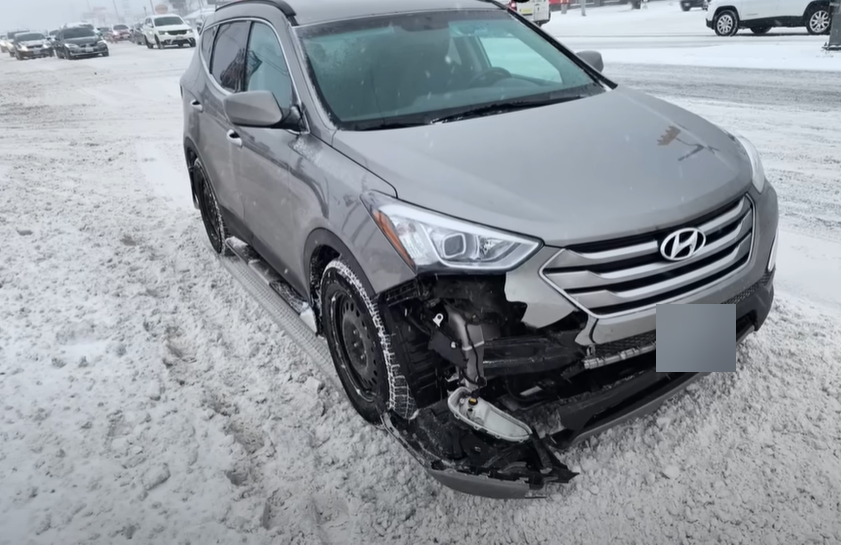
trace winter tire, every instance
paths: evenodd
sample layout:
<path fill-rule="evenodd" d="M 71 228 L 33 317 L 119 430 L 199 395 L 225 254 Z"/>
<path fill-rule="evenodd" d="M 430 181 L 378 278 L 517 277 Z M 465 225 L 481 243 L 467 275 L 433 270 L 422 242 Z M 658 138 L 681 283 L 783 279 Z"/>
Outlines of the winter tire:
<path fill-rule="evenodd" d="M 714 28 L 717 36 L 728 37 L 734 36 L 738 32 L 739 28 L 738 16 L 733 10 L 723 10 L 716 15 L 714 19 Z"/>
<path fill-rule="evenodd" d="M 805 15 L 807 33 L 813 35 L 829 34 L 830 30 L 831 16 L 828 5 L 816 5 L 809 8 Z"/>
<path fill-rule="evenodd" d="M 153 46 L 148 40 L 148 38 L 144 38 L 145 42 L 145 46 L 146 45 L 148 49 L 152 49 L 153 47 Z"/>
<path fill-rule="evenodd" d="M 163 47 L 158 37 L 156 35 L 155 38 L 156 45 L 159 50 L 163 49 Z"/>
<path fill-rule="evenodd" d="M 416 411 L 416 405 L 391 345 L 391 338 L 375 301 L 353 268 L 341 259 L 335 259 L 327 265 L 322 276 L 319 296 L 322 326 L 337 373 L 352 406 L 368 423 L 377 424 L 381 422 L 381 415 L 389 410 L 405 419 L 410 419 Z"/>
<path fill-rule="evenodd" d="M 228 229 L 218 204 L 215 193 L 200 160 L 196 159 L 193 164 L 192 172 L 193 182 L 197 197 L 202 220 L 211 246 L 215 253 L 222 255 L 230 254 L 225 242 L 229 235 Z"/>
<path fill-rule="evenodd" d="M 749 30 L 753 33 L 757 35 L 762 35 L 766 34 L 770 31 L 772 27 L 768 26 L 764 26 L 766 27 L 753 27 Z"/>
<path fill-rule="evenodd" d="M 690 11 L 691 7 L 691 5 L 687 4 L 681 4 L 681 7 L 682 11 L 686 12 Z"/>

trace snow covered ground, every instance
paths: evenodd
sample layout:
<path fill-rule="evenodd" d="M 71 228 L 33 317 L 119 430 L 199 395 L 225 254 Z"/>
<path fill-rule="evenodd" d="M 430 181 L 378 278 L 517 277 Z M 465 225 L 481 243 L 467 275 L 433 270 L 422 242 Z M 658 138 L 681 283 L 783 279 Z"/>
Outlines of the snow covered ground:
<path fill-rule="evenodd" d="M 392 439 L 364 424 L 347 403 L 324 362 L 314 365 L 209 252 L 198 213 L 191 206 L 181 148 L 181 109 L 177 82 L 192 52 L 116 44 L 110 58 L 75 61 L 0 59 L 0 237 L 4 242 L 0 267 L 0 544 L 293 544 L 605 543 L 628 544 L 721 543 L 726 544 L 841 543 L 841 173 L 837 99 L 839 76 L 829 73 L 796 103 L 774 94 L 803 85 L 797 73 L 767 72 L 765 86 L 754 85 L 761 72 L 686 69 L 684 83 L 669 69 L 616 66 L 613 73 L 752 138 L 765 157 L 767 170 L 780 194 L 783 227 L 777 302 L 767 325 L 739 350 L 739 373 L 710 376 L 651 416 L 613 430 L 570 452 L 566 461 L 583 473 L 549 500 L 496 502 L 458 495 L 434 483 Z M 728 93 L 705 96 L 701 81 L 727 87 Z"/>
<path fill-rule="evenodd" d="M 556 11 L 544 29 L 574 50 L 593 49 L 601 51 L 607 63 L 690 65 L 717 67 L 833 71 L 841 71 L 841 52 L 826 52 L 822 48 L 829 36 L 809 36 L 804 28 L 774 28 L 765 36 L 755 36 L 748 30 L 742 30 L 736 37 L 721 38 L 705 25 L 705 11 L 698 9 L 682 12 L 678 3 L 671 0 L 650 2 L 648 9 L 633 10 L 629 5 L 619 5 L 588 9 L 584 18 L 578 10 L 569 11 L 565 16 Z"/>

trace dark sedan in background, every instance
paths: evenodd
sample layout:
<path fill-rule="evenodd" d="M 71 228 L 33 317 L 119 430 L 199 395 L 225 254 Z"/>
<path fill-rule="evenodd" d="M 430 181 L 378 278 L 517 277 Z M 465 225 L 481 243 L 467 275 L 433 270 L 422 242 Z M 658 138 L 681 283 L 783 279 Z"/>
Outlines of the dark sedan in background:
<path fill-rule="evenodd" d="M 109 56 L 109 49 L 107 44 L 93 29 L 85 27 L 71 27 L 62 29 L 56 36 L 55 45 L 55 54 L 58 58 L 69 59 L 73 59 L 82 57 L 101 56 L 105 57 Z"/>

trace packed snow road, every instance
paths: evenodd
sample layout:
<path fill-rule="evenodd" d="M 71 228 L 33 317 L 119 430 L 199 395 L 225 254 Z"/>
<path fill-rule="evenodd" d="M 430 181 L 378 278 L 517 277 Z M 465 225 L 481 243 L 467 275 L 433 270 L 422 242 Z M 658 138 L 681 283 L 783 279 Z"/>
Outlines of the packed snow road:
<path fill-rule="evenodd" d="M 582 474 L 551 499 L 508 503 L 461 496 L 439 486 L 388 436 L 365 425 L 345 401 L 325 365 L 311 362 L 209 252 L 198 213 L 192 209 L 181 148 L 181 108 L 177 80 L 193 52 L 115 44 L 110 58 L 77 61 L 0 59 L 0 130 L 0 235 L 4 242 L 0 275 L 0 543 L 150 543 L 440 544 L 479 540 L 483 543 L 836 543 L 841 541 L 841 314 L 837 290 L 841 257 L 841 132 L 826 103 L 838 94 L 807 94 L 795 103 L 772 97 L 798 85 L 798 75 L 781 73 L 750 103 L 751 84 L 741 72 L 678 72 L 669 86 L 658 69 L 606 70 L 751 137 L 766 157 L 766 170 L 780 192 L 784 231 L 777 303 L 765 328 L 740 348 L 739 373 L 710 376 L 651 416 L 616 429 L 567 454 L 566 461 Z M 702 87 L 707 76 L 713 81 L 731 80 L 731 92 L 711 97 Z"/>

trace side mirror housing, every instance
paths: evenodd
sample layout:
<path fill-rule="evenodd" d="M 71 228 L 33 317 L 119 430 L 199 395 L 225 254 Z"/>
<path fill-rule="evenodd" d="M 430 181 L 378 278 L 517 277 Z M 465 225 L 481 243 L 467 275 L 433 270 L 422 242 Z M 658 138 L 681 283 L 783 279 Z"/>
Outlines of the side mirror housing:
<path fill-rule="evenodd" d="M 597 51 L 593 51 L 590 50 L 586 51 L 581 51 L 577 53 L 580 58 L 589 64 L 595 69 L 600 72 L 604 71 L 603 70 L 604 66 L 602 55 Z"/>
<path fill-rule="evenodd" d="M 273 94 L 268 91 L 250 91 L 228 95 L 223 101 L 223 105 L 227 118 L 232 124 L 243 127 L 276 128 L 295 130 L 300 129 L 301 118 L 299 110 L 295 106 L 285 111 L 279 106 Z"/>

